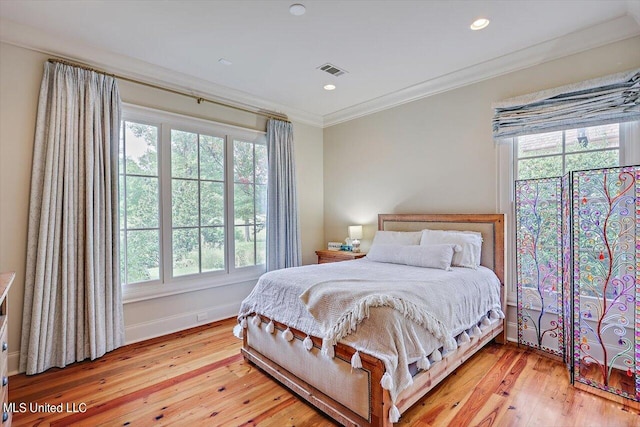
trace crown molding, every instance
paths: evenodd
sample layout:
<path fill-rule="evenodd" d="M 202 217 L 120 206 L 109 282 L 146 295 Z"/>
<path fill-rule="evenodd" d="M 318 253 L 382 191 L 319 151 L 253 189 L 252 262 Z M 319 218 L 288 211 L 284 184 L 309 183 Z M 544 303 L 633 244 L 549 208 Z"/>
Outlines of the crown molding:
<path fill-rule="evenodd" d="M 636 20 L 627 15 L 560 37 L 469 67 L 432 79 L 324 116 L 324 128 L 398 106 L 440 93 L 547 62 L 563 57 L 640 35 L 640 26 Z"/>
<path fill-rule="evenodd" d="M 85 64 L 114 74 L 179 91 L 217 100 L 254 111 L 265 110 L 286 114 L 291 121 L 302 123 L 322 128 L 323 122 L 322 117 L 305 111 L 290 108 L 255 96 L 186 74 L 174 71 L 137 59 L 96 48 L 69 38 L 53 36 L 38 29 L 0 18 L 0 42 L 9 44 L 57 57 Z"/>
<path fill-rule="evenodd" d="M 322 116 L 274 103 L 250 94 L 182 73 L 177 72 L 133 58 L 98 49 L 72 39 L 53 36 L 35 28 L 23 25 L 0 18 L 0 41 L 49 55 L 83 63 L 116 74 L 176 90 L 199 95 L 257 111 L 262 109 L 286 114 L 291 121 L 324 128 L 395 107 L 430 96 L 570 55 L 640 35 L 640 25 L 637 21 L 638 10 L 631 7 L 627 15 L 560 37 L 469 67 L 456 71 L 344 109 Z"/>
<path fill-rule="evenodd" d="M 640 26 L 640 3 L 636 0 L 628 0 L 626 1 L 627 7 L 627 12 Z"/>

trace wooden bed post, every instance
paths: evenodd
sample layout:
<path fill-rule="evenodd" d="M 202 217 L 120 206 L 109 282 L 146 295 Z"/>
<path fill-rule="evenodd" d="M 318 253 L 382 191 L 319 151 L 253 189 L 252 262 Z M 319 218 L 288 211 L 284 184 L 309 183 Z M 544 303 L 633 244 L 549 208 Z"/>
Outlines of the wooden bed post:
<path fill-rule="evenodd" d="M 391 427 L 393 425 L 389 420 L 389 411 L 392 405 L 389 391 L 384 389 L 381 387 L 371 387 L 371 426 Z M 376 359 L 372 359 L 376 361 L 370 366 L 371 372 L 371 384 L 380 384 L 383 376 L 385 372 L 385 368 L 382 362 Z"/>
<path fill-rule="evenodd" d="M 504 214 L 498 214 L 501 218 L 497 219 L 494 225 L 494 243 L 495 247 L 494 256 L 494 270 L 500 281 L 501 286 L 500 291 L 501 304 L 505 317 L 503 320 L 503 331 L 494 339 L 498 343 L 503 344 L 507 343 L 507 298 L 507 293 L 505 281 L 505 227 Z"/>

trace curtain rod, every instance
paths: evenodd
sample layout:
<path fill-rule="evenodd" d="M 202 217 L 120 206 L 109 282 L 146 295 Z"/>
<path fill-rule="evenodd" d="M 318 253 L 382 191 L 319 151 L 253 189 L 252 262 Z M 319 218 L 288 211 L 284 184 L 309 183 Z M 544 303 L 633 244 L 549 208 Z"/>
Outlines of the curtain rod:
<path fill-rule="evenodd" d="M 206 102 L 240 111 L 258 115 L 271 119 L 276 119 L 290 123 L 286 115 L 281 115 L 277 113 L 269 112 L 257 111 L 227 103 L 183 92 L 169 88 L 153 84 L 111 73 L 106 72 L 83 64 L 56 58 L 49 58 L 47 62 L 54 63 L 59 63 L 65 65 L 72 66 L 106 75 L 117 79 L 122 80 L 160 90 L 183 96 L 192 98 L 196 100 L 198 104 Z"/>

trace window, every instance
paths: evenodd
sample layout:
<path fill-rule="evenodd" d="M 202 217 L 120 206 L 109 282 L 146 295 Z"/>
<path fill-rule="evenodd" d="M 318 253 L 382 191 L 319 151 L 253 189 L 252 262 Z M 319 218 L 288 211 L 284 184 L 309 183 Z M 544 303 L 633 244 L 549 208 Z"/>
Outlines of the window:
<path fill-rule="evenodd" d="M 267 153 L 264 134 L 177 115 L 128 106 L 126 106 L 122 126 L 120 148 L 120 250 L 121 279 L 126 291 L 131 288 L 151 290 L 150 294 L 159 289 L 171 292 L 228 283 L 230 275 L 241 279 L 264 272 L 266 249 L 266 215 Z"/>
<path fill-rule="evenodd" d="M 522 136 L 517 138 L 516 163 L 517 179 L 531 179 L 561 176 L 570 171 L 618 166 L 620 157 L 620 124 L 615 124 Z"/>
<path fill-rule="evenodd" d="M 122 134 L 120 144 L 119 210 L 120 214 L 120 252 L 121 280 L 123 284 L 156 280 L 160 279 L 160 188 L 158 150 L 159 126 L 125 121 L 122 126 Z"/>
<path fill-rule="evenodd" d="M 225 179 L 224 154 L 225 138 L 216 136 L 171 129 L 171 200 L 172 276 L 175 277 L 225 269 L 224 193 Z"/>
<path fill-rule="evenodd" d="M 504 141 L 497 146 L 498 166 L 498 210 L 507 214 L 507 232 L 511 237 L 507 242 L 507 261 L 505 274 L 508 287 L 508 297 L 510 304 L 514 304 L 516 292 L 515 285 L 515 257 L 514 184 L 514 180 L 562 176 L 572 170 L 591 169 L 611 166 L 640 164 L 640 121 L 630 122 L 562 131 L 528 135 Z"/>
<path fill-rule="evenodd" d="M 234 220 L 235 256 L 235 267 L 241 267 L 265 263 L 266 245 L 267 168 L 267 153 L 266 146 L 249 143 L 244 141 L 233 140 L 233 149 L 234 179 L 233 183 L 234 191 Z"/>
<path fill-rule="evenodd" d="M 560 176 L 572 171 L 615 167 L 625 163 L 621 159 L 621 124 L 613 124 L 546 133 L 522 136 L 517 138 L 516 164 L 517 172 L 517 179 L 534 179 Z M 585 270 L 599 269 L 597 258 L 600 250 L 594 251 L 591 245 L 584 242 L 585 238 L 581 235 L 580 246 L 581 259 L 593 261 L 585 261 Z M 547 236 L 548 244 L 541 243 L 539 247 L 545 253 L 541 256 L 555 256 L 555 252 L 559 249 L 555 236 Z M 549 197 L 549 201 L 553 206 L 556 195 Z M 599 201 L 606 204 L 604 197 Z M 552 220 L 546 221 L 542 222 L 552 224 Z"/>

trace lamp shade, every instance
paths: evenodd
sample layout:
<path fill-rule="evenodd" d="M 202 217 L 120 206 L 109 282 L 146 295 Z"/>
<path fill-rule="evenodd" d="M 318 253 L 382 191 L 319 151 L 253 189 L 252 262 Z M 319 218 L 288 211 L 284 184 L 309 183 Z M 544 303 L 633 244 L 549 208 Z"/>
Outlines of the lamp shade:
<path fill-rule="evenodd" d="M 362 225 L 354 225 L 348 227 L 349 238 L 353 240 L 361 239 L 362 238 L 363 230 Z"/>

